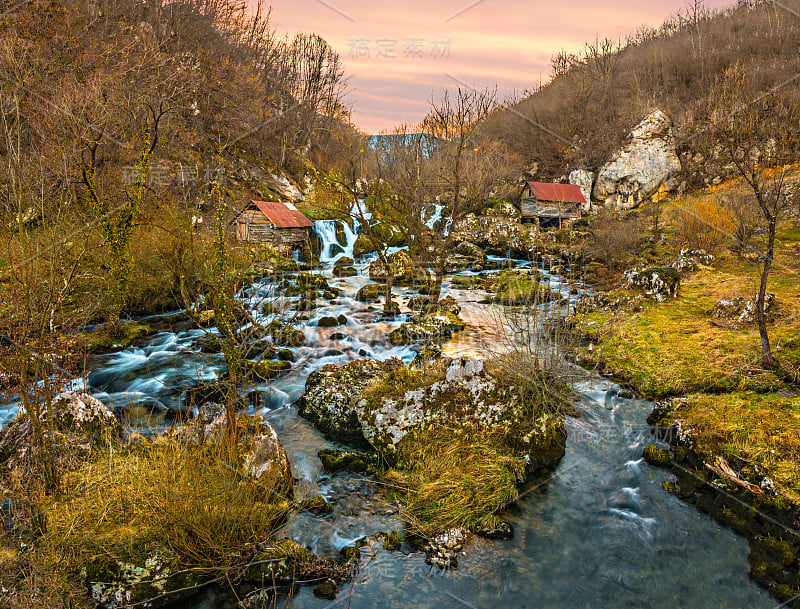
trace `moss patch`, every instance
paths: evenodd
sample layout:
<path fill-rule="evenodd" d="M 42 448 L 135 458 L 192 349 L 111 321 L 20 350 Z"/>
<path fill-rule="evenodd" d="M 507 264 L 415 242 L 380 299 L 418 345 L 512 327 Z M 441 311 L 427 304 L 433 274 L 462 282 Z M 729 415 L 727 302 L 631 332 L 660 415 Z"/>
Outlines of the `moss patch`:
<path fill-rule="evenodd" d="M 750 481 L 757 484 L 767 476 L 780 492 L 796 501 L 800 501 L 800 398 L 788 398 L 773 394 L 759 394 L 752 392 L 738 392 L 721 395 L 695 394 L 671 402 L 670 407 L 663 410 L 655 423 L 667 428 L 679 421 L 689 428 L 698 453 L 712 460 L 712 455 L 722 455 Z"/>

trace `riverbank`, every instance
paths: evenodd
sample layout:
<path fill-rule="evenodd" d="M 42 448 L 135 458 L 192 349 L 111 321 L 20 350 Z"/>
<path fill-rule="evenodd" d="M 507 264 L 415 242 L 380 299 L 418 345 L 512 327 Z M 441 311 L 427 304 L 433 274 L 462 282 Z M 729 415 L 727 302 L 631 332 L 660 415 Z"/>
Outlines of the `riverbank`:
<path fill-rule="evenodd" d="M 714 257 L 683 264 L 676 244 L 671 257 L 649 262 L 654 267 L 683 266 L 677 297 L 665 297 L 661 303 L 637 290 L 615 289 L 586 303 L 569 321 L 578 341 L 574 354 L 577 361 L 621 382 L 647 398 L 662 400 L 651 418 L 656 442 L 645 451 L 647 461 L 670 470 L 677 482 L 665 482 L 665 488 L 746 537 L 750 543 L 751 577 L 788 606 L 799 607 L 800 580 L 797 576 L 800 551 L 800 384 L 800 279 L 800 225 L 788 220 L 778 230 L 775 262 L 769 283 L 768 329 L 778 370 L 762 370 L 759 332 L 748 302 L 753 300 L 762 266 L 757 254 L 746 256 L 721 248 Z M 700 199 L 719 196 L 719 190 L 673 201 L 673 209 Z M 674 226 L 665 227 L 669 240 Z"/>

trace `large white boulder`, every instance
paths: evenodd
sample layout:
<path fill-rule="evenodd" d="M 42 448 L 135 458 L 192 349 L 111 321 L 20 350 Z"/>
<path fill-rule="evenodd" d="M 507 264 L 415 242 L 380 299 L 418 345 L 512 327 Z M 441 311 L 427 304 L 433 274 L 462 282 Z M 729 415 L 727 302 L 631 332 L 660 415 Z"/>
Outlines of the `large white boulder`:
<path fill-rule="evenodd" d="M 610 161 L 600 171 L 594 186 L 593 196 L 595 200 L 603 201 L 606 207 L 618 210 L 622 210 L 634 208 L 657 191 L 662 184 L 669 183 L 682 168 L 676 152 L 676 145 L 670 118 L 660 110 L 655 110 L 630 132 L 628 143 L 615 153 Z"/>
<path fill-rule="evenodd" d="M 273 175 L 271 177 L 273 181 L 273 185 L 272 188 L 284 199 L 294 202 L 303 202 L 305 199 L 303 194 L 298 187 L 293 184 L 285 177 L 281 175 Z"/>
<path fill-rule="evenodd" d="M 569 175 L 569 183 L 579 187 L 586 201 L 584 207 L 584 211 L 591 211 L 591 201 L 594 178 L 594 173 L 586 169 L 575 169 Z"/>

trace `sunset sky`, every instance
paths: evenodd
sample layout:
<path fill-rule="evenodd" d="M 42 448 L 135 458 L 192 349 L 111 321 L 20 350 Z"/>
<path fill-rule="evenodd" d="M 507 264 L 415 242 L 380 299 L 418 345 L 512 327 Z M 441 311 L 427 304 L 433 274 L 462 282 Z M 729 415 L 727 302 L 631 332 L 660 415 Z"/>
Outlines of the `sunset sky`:
<path fill-rule="evenodd" d="M 623 37 L 644 24 L 656 26 L 670 15 L 688 6 L 688 0 L 566 0 L 409 0 L 400 3 L 375 0 L 276 0 L 272 5 L 272 23 L 279 33 L 291 35 L 301 31 L 319 33 L 341 54 L 348 78 L 348 102 L 354 109 L 354 119 L 358 127 L 371 133 L 387 130 L 402 122 L 418 122 L 425 113 L 432 95 L 460 82 L 479 87 L 497 87 L 501 99 L 523 91 L 548 78 L 551 57 L 562 48 L 575 53 L 587 41 L 598 37 Z M 708 9 L 732 5 L 732 0 L 705 0 Z"/>

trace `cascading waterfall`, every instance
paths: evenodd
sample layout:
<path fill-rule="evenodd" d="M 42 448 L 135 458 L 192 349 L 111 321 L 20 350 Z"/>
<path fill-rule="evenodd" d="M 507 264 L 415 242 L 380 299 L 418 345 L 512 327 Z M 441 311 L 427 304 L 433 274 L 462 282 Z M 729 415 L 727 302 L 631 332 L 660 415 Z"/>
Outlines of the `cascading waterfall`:
<path fill-rule="evenodd" d="M 353 250 L 357 237 L 361 218 L 369 220 L 372 215 L 368 212 L 364 199 L 354 202 L 351 210 L 352 228 L 347 221 L 339 220 L 319 220 L 314 222 L 314 231 L 319 237 L 322 243 L 322 248 L 319 258 L 321 263 L 325 265 L 331 265 L 344 256 L 353 258 Z M 340 226 L 345 238 L 345 243 L 340 242 L 337 233 L 337 225 Z"/>
<path fill-rule="evenodd" d="M 339 220 L 319 220 L 314 222 L 314 231 L 319 237 L 322 243 L 322 248 L 319 258 L 321 263 L 325 265 L 332 264 L 342 257 L 353 257 L 353 250 L 357 236 L 357 233 L 350 226 L 347 222 Z M 340 226 L 345 237 L 346 243 L 340 243 L 337 234 L 337 225 Z"/>

